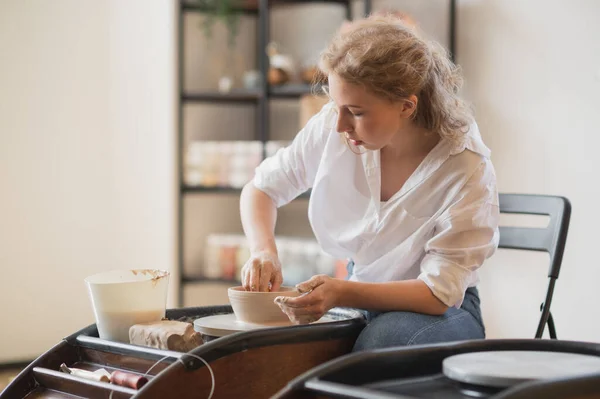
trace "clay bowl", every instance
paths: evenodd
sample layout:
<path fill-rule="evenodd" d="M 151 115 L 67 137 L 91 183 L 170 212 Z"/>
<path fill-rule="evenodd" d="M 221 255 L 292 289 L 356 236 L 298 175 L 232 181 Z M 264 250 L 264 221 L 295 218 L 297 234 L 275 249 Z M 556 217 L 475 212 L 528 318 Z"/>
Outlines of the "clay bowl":
<path fill-rule="evenodd" d="M 232 287 L 228 289 L 228 294 L 229 300 L 238 321 L 259 324 L 282 323 L 289 322 L 287 315 L 282 311 L 278 305 L 274 303 L 274 299 L 279 296 L 288 296 L 295 297 L 301 294 L 293 287 L 281 287 L 278 292 L 255 292 L 245 291 L 243 287 Z"/>

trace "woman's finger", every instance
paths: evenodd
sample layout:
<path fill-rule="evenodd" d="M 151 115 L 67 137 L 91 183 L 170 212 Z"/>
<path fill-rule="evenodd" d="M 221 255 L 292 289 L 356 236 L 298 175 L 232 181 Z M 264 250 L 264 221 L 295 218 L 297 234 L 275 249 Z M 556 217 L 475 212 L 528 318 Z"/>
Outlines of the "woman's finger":
<path fill-rule="evenodd" d="M 301 309 L 288 308 L 281 304 L 279 305 L 283 313 L 285 313 L 290 321 L 295 324 L 307 324 L 311 323 L 320 319 L 321 315 L 317 313 L 312 313 L 317 310 L 316 308 L 310 313 L 297 313 Z"/>
<path fill-rule="evenodd" d="M 274 292 L 278 292 L 280 289 L 283 282 L 283 277 L 281 271 L 277 271 L 271 275 L 271 282 L 270 280 L 271 286 L 271 291 Z"/>
<path fill-rule="evenodd" d="M 257 291 L 259 290 L 260 278 L 261 271 L 260 262 L 258 259 L 253 259 L 249 274 L 250 274 L 250 291 Z"/>
<path fill-rule="evenodd" d="M 286 308 L 287 312 L 291 313 L 296 317 L 303 317 L 310 316 L 319 318 L 325 313 L 321 304 L 300 308 Z M 284 304 L 280 306 L 285 306 Z"/>
<path fill-rule="evenodd" d="M 324 283 L 325 283 L 326 279 L 328 276 L 321 275 L 317 275 L 304 282 L 296 285 L 296 288 L 299 292 L 304 293 L 309 292 L 313 290 Z"/>
<path fill-rule="evenodd" d="M 285 314 L 287 315 L 289 320 L 295 324 L 308 324 L 316 321 L 321 317 L 319 316 L 321 315 L 315 314 L 298 315 L 290 312 Z"/>
<path fill-rule="evenodd" d="M 249 291 L 250 289 L 250 282 L 248 276 L 247 268 L 245 266 L 242 270 L 242 283 L 244 290 Z"/>
<path fill-rule="evenodd" d="M 259 287 L 260 292 L 269 292 L 269 283 L 274 269 L 272 261 L 268 260 L 262 262 L 259 267 L 260 268 Z"/>
<path fill-rule="evenodd" d="M 293 308 L 299 308 L 311 306 L 319 303 L 322 301 L 320 295 L 317 295 L 313 292 L 301 295 L 297 297 L 279 296 L 275 298 L 275 302 L 279 304 L 280 303 L 288 307 Z"/>

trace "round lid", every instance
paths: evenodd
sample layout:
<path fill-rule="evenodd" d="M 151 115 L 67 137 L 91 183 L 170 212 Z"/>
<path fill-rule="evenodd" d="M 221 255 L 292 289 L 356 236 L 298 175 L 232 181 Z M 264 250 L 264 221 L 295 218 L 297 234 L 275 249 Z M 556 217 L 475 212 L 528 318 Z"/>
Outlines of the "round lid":
<path fill-rule="evenodd" d="M 277 322 L 262 324 L 258 324 L 242 322 L 237 320 L 234 313 L 227 314 L 222 314 L 204 317 L 194 320 L 194 329 L 202 334 L 217 337 L 228 335 L 236 332 L 256 330 L 260 329 L 293 326 L 291 322 L 287 321 L 283 322 Z M 329 316 L 325 315 L 315 323 L 331 322 L 336 320 Z"/>
<path fill-rule="evenodd" d="M 490 351 L 486 352 L 475 352 L 451 356 L 443 360 L 443 373 L 449 378 L 456 381 L 472 384 L 494 387 L 507 387 L 531 380 L 563 378 L 595 373 L 600 373 L 600 357 L 588 355 L 558 352 L 532 351 Z"/>

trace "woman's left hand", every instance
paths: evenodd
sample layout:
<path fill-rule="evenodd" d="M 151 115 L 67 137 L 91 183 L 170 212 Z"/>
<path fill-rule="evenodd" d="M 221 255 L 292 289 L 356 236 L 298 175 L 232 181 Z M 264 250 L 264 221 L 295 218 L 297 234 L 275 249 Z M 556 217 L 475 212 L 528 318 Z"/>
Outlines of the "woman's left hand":
<path fill-rule="evenodd" d="M 335 279 L 326 275 L 317 275 L 305 282 L 301 283 L 296 286 L 301 295 L 297 297 L 290 297 L 280 296 L 275 298 L 275 302 L 294 324 L 308 324 L 317 321 L 330 309 L 337 306 L 344 280 Z"/>

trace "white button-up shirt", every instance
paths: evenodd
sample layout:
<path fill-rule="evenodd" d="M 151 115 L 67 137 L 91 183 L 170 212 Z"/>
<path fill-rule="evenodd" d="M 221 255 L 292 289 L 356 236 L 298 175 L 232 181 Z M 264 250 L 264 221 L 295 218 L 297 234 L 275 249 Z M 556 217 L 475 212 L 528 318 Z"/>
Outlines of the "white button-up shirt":
<path fill-rule="evenodd" d="M 498 229 L 499 208 L 495 174 L 490 158 L 490 151 L 483 143 L 475 123 L 459 144 L 442 138 L 396 194 L 385 202 L 380 202 L 381 180 L 380 151 L 368 151 L 359 156 L 351 150 L 335 128 L 337 115 L 333 104 L 329 103 L 300 131 L 290 146 L 280 150 L 273 156 L 263 161 L 256 171 L 253 184 L 272 198 L 278 207 L 286 204 L 312 187 L 309 205 L 309 219 L 315 235 L 323 250 L 335 257 L 352 259 L 355 263 L 351 280 L 365 282 L 386 282 L 417 278 L 425 282 L 439 299 L 448 306 L 461 306 L 466 288 L 478 284 L 476 271 L 497 248 L 499 236 Z"/>

